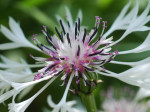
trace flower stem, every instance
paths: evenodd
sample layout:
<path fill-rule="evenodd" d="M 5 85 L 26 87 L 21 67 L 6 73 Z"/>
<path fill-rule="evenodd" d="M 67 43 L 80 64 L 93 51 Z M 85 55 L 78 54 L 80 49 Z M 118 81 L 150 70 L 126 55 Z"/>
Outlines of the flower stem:
<path fill-rule="evenodd" d="M 93 93 L 89 94 L 86 94 L 80 93 L 81 98 L 83 103 L 87 110 L 87 112 L 97 112 L 96 104 L 95 101 L 94 94 Z"/>

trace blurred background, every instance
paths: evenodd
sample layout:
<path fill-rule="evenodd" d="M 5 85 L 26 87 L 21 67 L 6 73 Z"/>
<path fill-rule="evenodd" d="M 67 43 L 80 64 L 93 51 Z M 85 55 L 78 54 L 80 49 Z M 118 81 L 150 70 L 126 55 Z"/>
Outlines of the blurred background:
<path fill-rule="evenodd" d="M 87 26 L 90 28 L 93 28 L 95 21 L 95 16 L 99 16 L 103 18 L 103 20 L 107 20 L 107 27 L 106 31 L 110 27 L 115 19 L 119 14 L 121 10 L 128 1 L 129 0 L 0 0 L 0 23 L 8 27 L 8 20 L 10 16 L 20 23 L 21 27 L 24 32 L 26 37 L 30 40 L 33 34 L 37 34 L 41 35 L 41 30 L 43 25 L 46 25 L 51 35 L 55 34 L 54 27 L 55 25 L 58 26 L 58 23 L 56 19 L 56 15 L 61 15 L 59 16 L 65 17 L 65 6 L 67 6 L 70 10 L 75 21 L 78 10 L 81 9 L 83 14 L 83 20 L 82 25 Z M 56 81 L 38 97 L 36 98 L 26 111 L 29 112 L 42 112 L 42 107 L 48 107 L 46 100 L 48 94 L 52 94 L 51 95 L 55 103 L 59 101 L 63 94 L 65 88 L 60 86 L 61 82 L 59 78 L 57 81 Z M 94 92 L 96 98 L 97 106 L 100 110 L 103 99 L 101 97 L 101 91 L 106 91 L 110 87 L 118 88 L 119 89 L 123 87 L 129 87 L 131 90 L 137 92 L 138 88 L 127 84 L 120 81 L 116 79 L 102 76 L 100 77 L 103 81 Z M 20 61 L 21 58 L 24 58 L 27 62 L 32 64 L 36 62 L 30 58 L 29 54 L 33 54 L 35 56 L 40 56 L 44 55 L 35 51 L 31 49 L 25 48 L 18 48 L 20 49 L 15 49 L 4 51 L 0 51 L 0 55 L 1 54 L 13 60 Z M 143 42 L 148 33 L 149 32 L 138 32 L 130 35 L 122 41 L 119 45 L 113 48 L 120 50 L 118 51 L 131 49 L 139 45 Z M 150 55 L 149 51 L 145 53 L 142 53 L 137 56 L 136 54 L 117 56 L 114 60 L 129 61 L 136 61 L 149 56 Z M 130 66 L 124 66 L 108 64 L 104 67 L 118 73 L 128 69 Z M 24 99 L 28 98 L 41 88 L 45 83 L 44 81 L 43 83 L 37 84 L 34 88 Z M 6 104 L 0 104 L 0 112 L 8 112 L 7 108 L 8 108 L 7 104 L 11 101 L 11 99 L 7 101 L 6 100 Z M 140 0 L 140 13 L 145 8 L 149 0 Z M 115 41 L 122 35 L 123 31 L 117 31 L 112 34 Z M 1 33 L 0 35 L 0 44 L 8 41 Z M 79 98 L 69 93 L 68 96 L 68 100 Z M 42 42 L 47 43 L 42 37 L 38 39 Z M 130 10 L 134 5 L 136 0 L 133 0 Z M 34 72 L 38 69 L 33 69 Z"/>

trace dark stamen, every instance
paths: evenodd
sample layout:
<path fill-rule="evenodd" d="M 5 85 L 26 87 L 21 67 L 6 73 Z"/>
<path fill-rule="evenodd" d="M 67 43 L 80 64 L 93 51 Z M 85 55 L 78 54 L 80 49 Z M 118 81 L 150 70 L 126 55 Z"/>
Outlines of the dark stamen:
<path fill-rule="evenodd" d="M 63 39 L 63 32 L 61 32 L 61 36 Z"/>
<path fill-rule="evenodd" d="M 98 30 L 96 27 L 95 29 L 89 40 L 89 42 L 90 42 L 97 32 Z"/>
<path fill-rule="evenodd" d="M 62 21 L 63 20 L 60 20 L 60 24 L 63 31 L 64 35 L 66 34 Z"/>
<path fill-rule="evenodd" d="M 60 74 L 62 74 L 60 73 L 64 70 L 61 71 L 54 75 L 57 76 Z"/>
<path fill-rule="evenodd" d="M 102 53 L 104 49 L 101 50 L 101 51 L 91 54 L 88 55 L 91 56 L 92 56 Z"/>
<path fill-rule="evenodd" d="M 68 22 L 68 26 L 70 29 L 70 24 L 68 20 L 67 24 Z"/>
<path fill-rule="evenodd" d="M 64 60 L 66 58 L 61 58 L 59 59 Z"/>
<path fill-rule="evenodd" d="M 63 40 L 63 36 L 62 38 L 61 35 L 58 30 L 56 26 L 55 29 L 57 33 L 60 38 L 61 41 L 64 42 Z"/>
<path fill-rule="evenodd" d="M 99 40 L 103 37 L 101 36 L 99 36 L 98 41 L 101 41 Z"/>
<path fill-rule="evenodd" d="M 43 51 L 43 48 L 37 44 L 35 45 Z"/>
<path fill-rule="evenodd" d="M 76 40 L 77 32 L 77 21 L 75 24 L 75 38 Z"/>
<path fill-rule="evenodd" d="M 77 56 L 81 55 L 80 54 L 80 46 L 78 44 Z"/>
<path fill-rule="evenodd" d="M 57 65 L 55 64 L 54 64 L 50 66 L 44 71 L 43 75 L 44 74 L 49 70 L 55 66 Z"/>
<path fill-rule="evenodd" d="M 78 18 L 78 29 L 80 32 L 80 18 Z"/>
<path fill-rule="evenodd" d="M 92 47 L 93 47 L 100 41 L 101 37 L 100 35 L 98 39 L 95 43 L 94 43 Z"/>
<path fill-rule="evenodd" d="M 86 80 L 85 79 L 86 85 L 87 83 L 90 87 L 91 86 L 95 87 L 95 83 L 94 86 L 90 81 Z M 89 92 L 90 92 L 90 91 L 89 90 Z"/>
<path fill-rule="evenodd" d="M 48 38 L 52 41 L 52 39 L 48 32 L 46 32 Z"/>
<path fill-rule="evenodd" d="M 48 32 L 46 30 L 42 30 L 43 34 L 45 32 L 47 37 L 52 41 L 52 39 Z"/>
<path fill-rule="evenodd" d="M 92 68 L 88 68 L 90 67 L 83 66 L 84 68 L 90 71 L 94 71 L 94 69 Z"/>
<path fill-rule="evenodd" d="M 107 54 L 102 53 L 102 54 L 99 55 L 111 55 L 109 53 Z"/>
<path fill-rule="evenodd" d="M 42 44 L 41 45 L 41 46 L 53 52 L 55 52 L 46 46 Z"/>
<path fill-rule="evenodd" d="M 109 63 L 110 62 L 113 60 L 114 60 L 114 56 L 112 55 L 107 62 Z"/>
<path fill-rule="evenodd" d="M 72 65 L 72 69 L 75 70 L 75 68 L 73 64 L 70 65 Z"/>
<path fill-rule="evenodd" d="M 92 47 L 94 47 L 99 41 L 98 39 L 93 45 Z"/>
<path fill-rule="evenodd" d="M 56 48 L 53 44 L 46 35 L 46 39 L 49 44 L 56 50 Z"/>
<path fill-rule="evenodd" d="M 69 33 L 67 33 L 67 38 L 68 42 L 70 45 L 71 46 L 70 38 L 69 37 Z"/>
<path fill-rule="evenodd" d="M 55 60 L 59 60 L 59 59 L 53 56 L 53 57 Z"/>
<path fill-rule="evenodd" d="M 87 80 L 85 80 L 86 84 L 88 84 L 89 86 L 93 85 Z"/>
<path fill-rule="evenodd" d="M 93 63 L 93 65 L 100 65 L 106 62 L 106 60 L 99 60 L 103 62 L 98 63 Z"/>
<path fill-rule="evenodd" d="M 84 42 L 82 43 L 84 43 L 86 35 L 86 29 L 84 29 L 84 33 L 82 41 Z"/>

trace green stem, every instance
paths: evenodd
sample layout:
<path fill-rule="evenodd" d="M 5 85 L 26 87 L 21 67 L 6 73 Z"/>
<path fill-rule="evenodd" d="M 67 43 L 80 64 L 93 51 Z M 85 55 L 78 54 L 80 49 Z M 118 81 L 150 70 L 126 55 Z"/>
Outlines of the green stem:
<path fill-rule="evenodd" d="M 89 94 L 86 94 L 80 93 L 81 98 L 83 103 L 85 106 L 87 110 L 87 112 L 97 112 L 96 104 L 95 101 L 94 94 L 93 93 Z"/>

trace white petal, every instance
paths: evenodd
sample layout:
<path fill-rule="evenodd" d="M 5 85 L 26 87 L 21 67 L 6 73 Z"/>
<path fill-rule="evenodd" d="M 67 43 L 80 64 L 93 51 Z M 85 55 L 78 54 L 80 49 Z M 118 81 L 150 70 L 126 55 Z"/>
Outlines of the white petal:
<path fill-rule="evenodd" d="M 9 91 L 8 91 L 5 93 L 1 95 L 0 96 L 0 103 L 1 103 L 8 99 L 14 95 L 14 89 Z"/>
<path fill-rule="evenodd" d="M 52 112 L 59 112 L 59 109 L 61 112 L 64 108 L 68 108 L 64 106 L 66 106 L 66 102 L 67 94 L 69 90 L 72 80 L 74 76 L 74 74 L 73 72 L 70 76 L 68 83 L 63 96 L 61 100 L 58 104 L 54 104 L 51 98 L 51 96 L 48 97 L 47 102 L 48 100 L 48 105 L 53 108 Z M 64 111 L 62 112 L 66 112 L 68 111 Z"/>
<path fill-rule="evenodd" d="M 66 11 L 67 20 L 69 21 L 71 29 L 73 26 L 73 21 L 72 16 L 68 7 L 65 7 Z"/>
<path fill-rule="evenodd" d="M 139 23 L 144 24 L 142 23 L 146 20 L 145 19 L 147 16 L 150 10 L 150 1 L 147 6 L 143 12 L 137 19 L 137 21 L 136 19 L 137 23 Z M 145 24 L 148 22 L 144 23 Z M 144 20 L 144 21 L 143 22 L 143 20 Z"/>
<path fill-rule="evenodd" d="M 65 21 L 61 16 L 57 15 L 56 16 L 57 21 L 63 20 L 62 21 L 63 25 L 66 32 L 68 30 L 68 26 Z"/>
<path fill-rule="evenodd" d="M 19 103 L 15 103 L 15 101 L 14 100 L 16 96 L 13 97 L 13 101 L 10 105 L 9 103 L 9 112 L 24 112 L 26 109 L 38 95 L 46 89 L 56 78 L 55 76 L 54 78 L 53 78 L 43 87 L 33 96 L 27 100 L 24 101 Z"/>
<path fill-rule="evenodd" d="M 109 62 L 111 63 L 117 64 L 128 65 L 134 67 L 135 66 L 144 64 L 149 63 L 150 63 L 150 57 L 146 58 L 142 60 L 135 62 L 126 62 L 114 61 Z"/>
<path fill-rule="evenodd" d="M 16 37 L 10 30 L 5 27 L 6 26 L 1 25 L 1 30 L 2 34 L 8 38 L 9 40 L 14 41 L 18 41 Z"/>
<path fill-rule="evenodd" d="M 146 86 L 149 84 L 146 84 L 150 81 L 148 81 L 150 77 L 149 72 L 150 74 L 150 70 L 149 67 L 150 69 L 150 64 L 148 63 L 145 64 L 136 66 L 121 73 L 117 75 L 119 79 L 129 84 L 145 88 L 150 88 L 150 87 Z"/>
<path fill-rule="evenodd" d="M 4 60 L 4 63 L 0 63 L 0 68 L 11 68 L 16 71 L 20 69 L 21 68 L 22 69 L 26 69 L 27 70 L 28 68 L 28 74 L 29 72 L 29 67 L 33 68 L 36 67 L 42 67 L 46 65 L 44 64 L 37 64 L 29 65 L 26 63 L 24 62 L 26 61 L 21 60 L 22 63 L 19 63 L 11 60 L 3 56 L 0 56 L 2 60 L 3 62 Z M 16 68 L 17 68 L 17 69 L 16 70 Z M 30 71 L 31 71 L 31 70 L 30 69 Z"/>
<path fill-rule="evenodd" d="M 21 28 L 17 22 L 11 17 L 9 17 L 9 25 L 14 34 L 19 38 L 17 39 L 21 38 L 19 39 L 25 39 L 25 37 Z"/>
<path fill-rule="evenodd" d="M 47 80 L 53 77 L 54 74 L 52 74 L 49 76 L 47 76 L 41 79 L 37 80 L 24 83 L 20 83 L 12 82 L 6 79 L 0 74 L 0 78 L 4 81 L 11 85 L 13 88 L 14 86 L 14 89 L 19 91 L 20 89 L 20 91 L 26 88 L 27 87 L 37 83 L 41 82 L 45 80 Z"/>
<path fill-rule="evenodd" d="M 124 27 L 126 31 L 125 32 L 119 39 L 110 45 L 110 46 L 114 45 L 122 40 L 128 35 L 133 32 L 138 31 L 145 31 L 149 30 L 149 27 L 143 26 L 148 22 L 149 22 L 150 19 L 149 16 L 146 15 L 148 14 L 150 7 L 150 5 L 147 6 L 147 7 L 139 17 L 137 16 L 139 7 L 138 2 L 137 0 L 137 3 L 135 7 L 125 16 L 121 19 L 120 17 L 117 21 L 116 20 L 113 26 L 112 24 L 112 26 L 108 32 L 106 32 L 106 34 L 104 36 L 105 38 L 111 33 L 117 29 L 121 29 L 121 31 Z M 145 21 L 146 19 L 146 23 Z"/>
<path fill-rule="evenodd" d="M 142 44 L 136 48 L 132 49 L 133 50 L 123 51 L 119 52 L 119 54 L 123 54 L 134 53 L 138 53 L 150 50 L 150 32 Z"/>
<path fill-rule="evenodd" d="M 120 24 L 120 22 L 124 17 L 128 10 L 131 3 L 131 1 L 129 1 L 127 5 L 124 7 L 119 15 L 116 19 L 112 26 L 111 27 L 103 36 L 105 38 L 110 35 L 113 31 L 115 31 Z"/>
<path fill-rule="evenodd" d="M 148 89 L 140 88 L 135 98 L 136 101 L 138 101 L 149 96 L 150 96 L 150 90 Z"/>
<path fill-rule="evenodd" d="M 22 47 L 26 47 L 24 46 L 29 47 L 30 47 L 36 50 L 40 51 L 39 48 L 30 43 L 25 37 L 25 35 L 24 35 L 22 30 L 18 23 L 16 23 L 16 21 L 10 17 L 9 20 L 9 25 L 11 29 L 12 30 L 7 29 L 5 26 L 1 25 L 1 30 L 2 34 L 6 36 L 7 38 L 15 43 L 14 45 L 9 44 L 9 46 L 3 46 L 6 44 L 1 45 L 1 49 L 5 49 L 3 50 L 7 49 L 10 49 L 10 47 L 15 48 Z M 6 45 L 8 45 L 7 43 Z"/>
<path fill-rule="evenodd" d="M 146 31 L 150 30 L 150 27 L 145 26 L 141 26 L 143 27 L 140 27 L 136 29 L 133 30 L 135 31 Z"/>
<path fill-rule="evenodd" d="M 122 18 L 123 20 L 123 18 L 127 12 L 131 3 L 131 0 L 127 3 L 129 4 L 125 4 L 127 5 L 125 6 L 124 7 L 119 15 L 116 19 L 114 23 L 114 24 L 118 22 L 116 21 L 120 21 Z"/>
<path fill-rule="evenodd" d="M 0 50 L 15 49 L 16 48 L 22 47 L 22 45 L 17 43 L 3 43 L 5 44 L 0 44 Z"/>
<path fill-rule="evenodd" d="M 29 86 L 28 88 L 26 88 L 19 94 L 18 99 L 19 100 L 20 100 L 30 92 L 31 92 L 34 86 L 35 85 L 33 85 Z"/>
<path fill-rule="evenodd" d="M 80 19 L 80 25 L 82 22 L 82 11 L 80 10 L 79 9 L 76 19 L 77 22 L 79 17 Z"/>
<path fill-rule="evenodd" d="M 9 59 L 9 58 L 4 57 L 6 56 L 0 55 L 1 59 L 4 63 L 10 64 L 14 64 L 18 63 L 14 61 Z"/>

